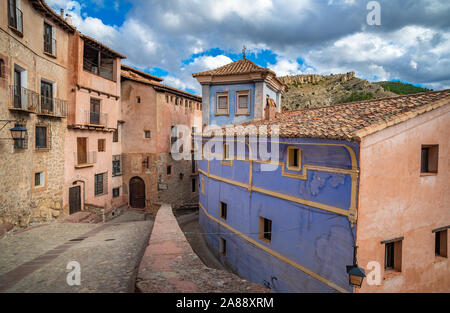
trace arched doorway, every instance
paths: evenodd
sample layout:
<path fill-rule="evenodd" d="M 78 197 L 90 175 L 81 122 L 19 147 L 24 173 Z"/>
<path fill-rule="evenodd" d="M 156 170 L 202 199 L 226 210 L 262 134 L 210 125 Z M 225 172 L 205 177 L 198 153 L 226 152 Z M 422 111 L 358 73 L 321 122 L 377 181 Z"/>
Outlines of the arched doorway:
<path fill-rule="evenodd" d="M 129 184 L 130 200 L 130 206 L 133 208 L 145 208 L 145 182 L 139 177 L 134 177 L 130 180 Z"/>

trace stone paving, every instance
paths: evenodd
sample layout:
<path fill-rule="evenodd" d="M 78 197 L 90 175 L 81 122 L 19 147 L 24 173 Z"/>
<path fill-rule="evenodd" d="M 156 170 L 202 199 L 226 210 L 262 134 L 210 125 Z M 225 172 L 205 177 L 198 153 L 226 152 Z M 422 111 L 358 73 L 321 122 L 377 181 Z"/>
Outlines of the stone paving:
<path fill-rule="evenodd" d="M 131 211 L 127 211 L 122 215 L 104 224 L 54 223 L 2 238 L 0 242 L 0 292 L 134 292 L 135 278 L 140 259 L 146 246 L 153 226 L 153 222 L 145 219 L 145 214 Z M 65 269 L 69 261 L 76 261 L 80 263 L 81 269 L 81 284 L 77 286 L 69 286 L 66 281 L 67 274 L 71 271 Z M 82 240 L 70 241 L 77 238 Z"/>

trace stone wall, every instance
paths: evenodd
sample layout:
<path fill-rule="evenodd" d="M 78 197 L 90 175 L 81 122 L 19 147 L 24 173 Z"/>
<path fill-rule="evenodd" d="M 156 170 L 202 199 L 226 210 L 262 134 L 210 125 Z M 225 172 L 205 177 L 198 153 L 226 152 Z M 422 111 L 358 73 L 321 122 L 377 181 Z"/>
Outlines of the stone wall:
<path fill-rule="evenodd" d="M 55 98 L 66 99 L 66 81 L 67 73 L 66 68 L 58 59 L 54 60 L 40 55 L 25 45 L 13 35 L 0 31 L 0 57 L 5 61 L 5 68 L 4 77 L 0 77 L 0 120 L 16 120 L 28 129 L 26 149 L 14 149 L 13 140 L 0 140 L 0 223 L 9 223 L 22 227 L 34 222 L 39 222 L 51 220 L 64 213 L 62 209 L 62 195 L 64 168 L 64 139 L 66 128 L 66 122 L 64 118 L 50 117 L 41 116 L 34 113 L 11 111 L 9 107 L 12 99 L 9 86 L 13 84 L 14 63 L 27 70 L 27 81 L 26 88 L 35 92 L 40 93 L 40 78 L 47 78 L 56 82 L 57 86 Z M 50 149 L 36 150 L 35 145 L 35 128 L 36 124 L 43 124 L 49 127 Z M 37 188 L 34 187 L 34 174 L 41 171 L 45 172 L 45 186 Z M 4 127 L 0 134 L 0 138 L 12 138 L 9 129 L 14 126 L 14 121 Z M 62 46 L 65 40 L 60 40 Z"/>

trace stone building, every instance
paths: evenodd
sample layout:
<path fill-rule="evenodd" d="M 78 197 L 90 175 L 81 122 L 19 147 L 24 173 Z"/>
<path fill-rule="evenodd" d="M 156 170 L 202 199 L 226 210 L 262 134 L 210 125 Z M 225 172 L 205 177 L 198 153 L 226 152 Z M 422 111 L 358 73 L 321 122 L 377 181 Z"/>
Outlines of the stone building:
<path fill-rule="evenodd" d="M 26 140 L 15 142 L 9 139 L 0 140 L 0 223 L 9 223 L 14 225 L 25 226 L 32 222 L 39 222 L 49 220 L 59 216 L 62 211 L 62 197 L 64 169 L 64 142 L 66 127 L 69 58 L 68 60 L 69 38 L 76 31 L 62 16 L 58 15 L 47 6 L 44 1 L 34 0 L 0 0 L 0 121 L 0 138 L 12 138 L 8 130 L 16 124 L 25 127 L 27 131 Z"/>
<path fill-rule="evenodd" d="M 122 133 L 122 148 L 124 173 L 123 178 L 124 185 L 128 186 L 129 206 L 137 208 L 151 208 L 154 204 L 162 202 L 168 203 L 176 208 L 186 206 L 198 206 L 198 177 L 196 161 L 187 159 L 179 160 L 174 160 L 170 150 L 172 130 L 182 125 L 188 127 L 190 141 L 192 131 L 200 130 L 202 117 L 201 102 L 201 97 L 162 84 L 162 79 L 137 70 L 131 67 L 122 65 L 121 104 L 122 110 L 121 114 L 123 122 Z"/>
<path fill-rule="evenodd" d="M 122 185 L 122 166 L 120 118 L 120 71 L 122 55 L 88 36 L 76 32 L 70 36 L 69 45 L 69 57 L 71 61 L 69 65 L 67 130 L 65 138 L 65 148 L 64 199 L 64 210 L 71 214 L 84 210 L 101 213 L 101 210 L 111 211 L 125 204 L 127 198 Z"/>

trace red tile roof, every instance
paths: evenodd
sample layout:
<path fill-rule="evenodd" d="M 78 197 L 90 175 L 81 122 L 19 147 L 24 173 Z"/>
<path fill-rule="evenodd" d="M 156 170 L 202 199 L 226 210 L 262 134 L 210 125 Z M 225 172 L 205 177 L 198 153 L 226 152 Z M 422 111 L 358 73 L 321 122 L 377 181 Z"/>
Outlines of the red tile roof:
<path fill-rule="evenodd" d="M 275 75 L 270 69 L 261 67 L 257 65 L 253 62 L 247 59 L 240 59 L 240 60 L 233 62 L 221 67 L 211 70 L 192 74 L 193 77 L 202 76 L 207 76 L 211 75 L 216 76 L 221 76 L 237 74 L 241 74 L 256 73 L 260 72 L 265 73 L 271 73 Z"/>
<path fill-rule="evenodd" d="M 129 80 L 145 84 L 150 85 L 156 90 L 164 92 L 167 92 L 175 94 L 179 96 L 186 97 L 192 100 L 200 102 L 203 101 L 201 97 L 191 93 L 181 90 L 175 88 L 161 83 L 163 79 L 156 76 L 151 75 L 126 65 L 121 65 L 121 79 Z"/>
<path fill-rule="evenodd" d="M 320 108 L 308 109 L 304 109 L 277 114 L 275 118 L 271 120 L 261 120 L 244 123 L 242 126 L 254 125 L 256 126 L 265 125 L 279 125 L 279 136 L 287 138 L 292 137 L 339 139 L 340 140 L 361 140 L 361 138 L 390 126 L 403 122 L 424 113 L 438 108 L 450 104 L 450 89 L 447 90 L 428 92 L 410 95 L 365 101 L 340 104 Z M 270 136 L 270 126 L 268 135 Z"/>

